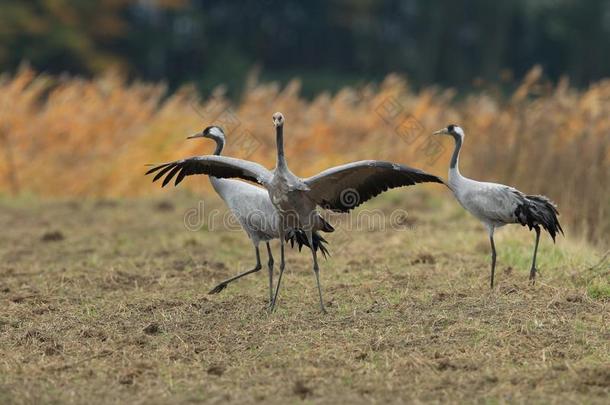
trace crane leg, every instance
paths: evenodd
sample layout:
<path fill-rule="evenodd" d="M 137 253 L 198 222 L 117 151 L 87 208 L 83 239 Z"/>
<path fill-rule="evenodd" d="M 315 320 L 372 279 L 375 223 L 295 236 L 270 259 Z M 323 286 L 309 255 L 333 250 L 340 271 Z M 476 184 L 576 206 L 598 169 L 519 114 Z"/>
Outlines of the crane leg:
<path fill-rule="evenodd" d="M 258 245 L 259 244 L 255 245 L 256 261 L 257 261 L 256 266 L 252 269 L 242 273 L 238 275 L 223 281 L 217 285 L 212 289 L 207 294 L 215 294 L 219 293 L 226 288 L 228 284 L 240 278 L 252 273 L 257 272 L 262 269 L 260 258 L 260 254 Z"/>
<path fill-rule="evenodd" d="M 308 230 L 306 233 L 311 250 L 313 259 L 313 269 L 316 279 L 317 286 L 319 295 L 319 300 L 320 306 L 322 313 L 326 314 L 327 312 L 324 305 L 321 288 L 319 276 L 319 268 L 317 260 L 317 255 L 316 251 L 313 246 L 313 242 L 312 231 Z"/>
<path fill-rule="evenodd" d="M 493 237 L 493 231 L 494 230 L 490 231 L 490 241 L 492 252 L 491 259 L 491 273 L 490 288 L 493 289 L 494 285 L 494 278 L 496 262 L 496 252 L 495 245 Z"/>
<path fill-rule="evenodd" d="M 280 233 L 280 270 L 274 296 L 271 303 L 270 312 L 274 312 L 276 305 L 279 291 L 284 270 L 285 266 L 285 251 L 284 253 L 285 235 L 283 227 Z"/>
<path fill-rule="evenodd" d="M 536 236 L 535 246 L 533 255 L 533 259 L 529 278 L 533 286 L 535 284 L 536 272 L 537 272 L 536 265 L 536 261 L 537 253 L 539 242 L 540 234 L 540 230 L 539 226 L 535 226 Z"/>
<path fill-rule="evenodd" d="M 274 260 L 269 242 L 267 240 L 266 244 L 268 255 L 268 265 L 269 287 L 269 307 L 271 307 L 273 300 L 273 274 Z"/>

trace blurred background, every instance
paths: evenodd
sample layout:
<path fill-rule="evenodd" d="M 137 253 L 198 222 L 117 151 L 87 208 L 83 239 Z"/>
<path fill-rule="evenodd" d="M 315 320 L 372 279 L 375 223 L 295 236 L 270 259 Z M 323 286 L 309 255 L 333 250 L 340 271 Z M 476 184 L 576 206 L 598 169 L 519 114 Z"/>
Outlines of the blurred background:
<path fill-rule="evenodd" d="M 287 116 L 287 142 L 293 169 L 304 176 L 345 160 L 369 158 L 391 159 L 445 176 L 452 142 L 430 141 L 430 133 L 452 122 L 465 128 L 467 139 L 462 160 L 463 172 L 475 178 L 510 183 L 528 193 L 545 193 L 557 201 L 571 232 L 604 244 L 610 234 L 610 81 L 610 2 L 606 0 L 517 0 L 498 2 L 479 0 L 314 0 L 306 2 L 287 0 L 204 1 L 177 0 L 1 0 L 0 13 L 0 189 L 5 196 L 66 197 L 96 196 L 121 197 L 161 192 L 142 176 L 145 164 L 213 150 L 206 142 L 184 142 L 184 136 L 212 123 L 224 125 L 228 136 L 227 154 L 273 164 L 274 140 L 270 114 L 281 109 Z M 192 181 L 185 185 L 205 190 L 204 181 Z"/>
<path fill-rule="evenodd" d="M 511 0 L 498 3 L 481 0 L 314 0 L 306 2 L 291 0 L 246 0 L 233 2 L 206 0 L 3 0 L 0 4 L 1 41 L 0 66 L 5 71 L 14 71 L 26 60 L 34 69 L 56 74 L 69 73 L 90 76 L 118 67 L 131 78 L 168 82 L 172 90 L 185 83 L 195 83 L 202 92 L 209 92 L 221 82 L 227 85 L 231 95 L 238 97 L 244 86 L 244 78 L 254 65 L 263 68 L 261 80 L 286 82 L 295 77 L 302 78 L 302 94 L 313 96 L 322 90 L 336 90 L 344 86 L 381 80 L 390 72 L 402 72 L 418 87 L 434 84 L 467 88 L 475 81 L 505 82 L 522 77 L 535 64 L 540 64 L 549 78 L 556 80 L 566 74 L 576 86 L 585 86 L 604 77 L 610 69 L 610 3 L 606 0 Z"/>

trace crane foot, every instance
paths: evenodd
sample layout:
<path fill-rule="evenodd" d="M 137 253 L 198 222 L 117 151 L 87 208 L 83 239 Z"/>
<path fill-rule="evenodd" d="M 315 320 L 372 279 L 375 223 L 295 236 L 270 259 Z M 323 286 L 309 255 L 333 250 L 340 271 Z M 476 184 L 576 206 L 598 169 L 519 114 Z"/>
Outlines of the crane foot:
<path fill-rule="evenodd" d="M 535 285 L 535 284 L 537 269 L 536 267 L 532 267 L 530 271 L 530 274 L 529 279 L 531 283 L 531 285 Z"/>
<path fill-rule="evenodd" d="M 229 284 L 224 283 L 220 283 L 207 293 L 211 295 L 213 294 L 217 294 L 224 290 L 227 286 Z"/>

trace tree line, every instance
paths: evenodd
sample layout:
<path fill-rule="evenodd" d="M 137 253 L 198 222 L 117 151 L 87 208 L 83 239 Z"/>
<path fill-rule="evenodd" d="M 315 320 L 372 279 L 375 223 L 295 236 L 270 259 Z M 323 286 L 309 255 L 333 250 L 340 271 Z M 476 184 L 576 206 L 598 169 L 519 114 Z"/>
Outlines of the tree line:
<path fill-rule="evenodd" d="M 305 92 L 336 88 L 346 84 L 376 80 L 391 72 L 403 73 L 416 85 L 470 86 L 475 80 L 496 82 L 520 77 L 535 64 L 540 64 L 551 80 L 567 74 L 573 84 L 582 86 L 606 76 L 610 70 L 610 0 L 511 0 L 496 2 L 481 0 L 247 0 L 238 1 L 210 0 L 4 0 L 0 4 L 0 71 L 11 72 L 26 60 L 40 71 L 92 75 L 117 66 L 135 78 L 166 81 L 174 87 L 187 82 L 197 83 L 204 92 L 219 83 L 226 83 L 233 92 L 238 92 L 248 71 L 254 66 L 262 67 L 262 79 L 286 80 L 296 76 L 302 77 Z"/>

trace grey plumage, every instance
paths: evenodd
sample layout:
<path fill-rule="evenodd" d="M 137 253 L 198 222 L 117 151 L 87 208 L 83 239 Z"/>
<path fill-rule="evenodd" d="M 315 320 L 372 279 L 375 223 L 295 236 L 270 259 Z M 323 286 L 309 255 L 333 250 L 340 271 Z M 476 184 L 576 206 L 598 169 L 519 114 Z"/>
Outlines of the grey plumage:
<path fill-rule="evenodd" d="M 357 206 L 387 189 L 427 182 L 444 183 L 441 179 L 425 172 L 389 162 L 375 161 L 366 161 L 356 162 L 330 169 L 310 178 L 302 179 L 293 174 L 288 167 L 284 154 L 283 139 L 284 117 L 281 113 L 274 113 L 273 120 L 276 131 L 277 157 L 276 169 L 270 171 L 255 163 L 247 161 L 214 156 L 201 156 L 168 163 L 153 168 L 146 173 L 151 174 L 157 171 L 164 171 L 162 175 L 156 174 L 154 181 L 165 175 L 164 186 L 177 174 L 176 184 L 186 176 L 196 174 L 206 174 L 217 177 L 235 177 L 259 183 L 266 188 L 272 203 L 279 214 L 280 235 L 285 235 L 289 229 L 302 229 L 310 245 L 313 245 L 313 232 L 326 227 L 316 210 L 318 206 L 344 212 Z M 285 265 L 284 248 L 284 237 L 281 237 L 280 254 L 281 252 L 280 271 L 271 310 L 275 307 Z M 325 312 L 320 283 L 316 251 L 312 248 L 313 270 L 316 280 L 321 310 Z"/>
<path fill-rule="evenodd" d="M 257 261 L 256 266 L 252 269 L 223 281 L 210 290 L 210 294 L 220 293 L 230 283 L 252 273 L 258 272 L 262 267 L 260 262 L 259 245 L 262 241 L 267 245 L 268 259 L 269 286 L 270 306 L 273 295 L 273 267 L 274 261 L 269 243 L 271 240 L 279 238 L 279 217 L 269 198 L 267 191 L 254 185 L 237 180 L 219 178 L 210 176 L 210 181 L 214 189 L 226 204 L 240 224 L 252 242 L 255 250 Z M 190 139 L 203 137 L 214 140 L 216 144 L 214 155 L 221 156 L 226 140 L 224 132 L 220 127 L 211 126 L 198 133 L 188 137 Z M 290 242 L 292 246 L 296 243 L 300 251 L 303 246 L 309 247 L 309 243 L 302 230 L 291 230 L 285 239 Z M 315 231 L 313 239 L 314 249 L 319 249 L 326 258 L 328 251 L 324 244 L 326 240 Z M 322 231 L 331 232 L 335 230 L 328 224 Z"/>
<path fill-rule="evenodd" d="M 462 176 L 459 170 L 459 156 L 465 135 L 462 129 L 455 125 L 449 125 L 448 127 L 434 133 L 448 135 L 454 138 L 455 146 L 450 165 L 448 185 L 461 205 L 486 225 L 489 235 L 492 252 L 491 279 L 490 284 L 493 289 L 496 255 L 495 245 L 493 237 L 495 229 L 508 224 L 517 223 L 536 231 L 536 239 L 532 264 L 530 271 L 530 280 L 534 283 L 536 275 L 536 257 L 541 227 L 547 231 L 554 241 L 559 232 L 564 233 L 557 217 L 559 213 L 554 203 L 546 197 L 537 195 L 527 195 L 512 187 L 500 184 L 476 181 Z"/>

